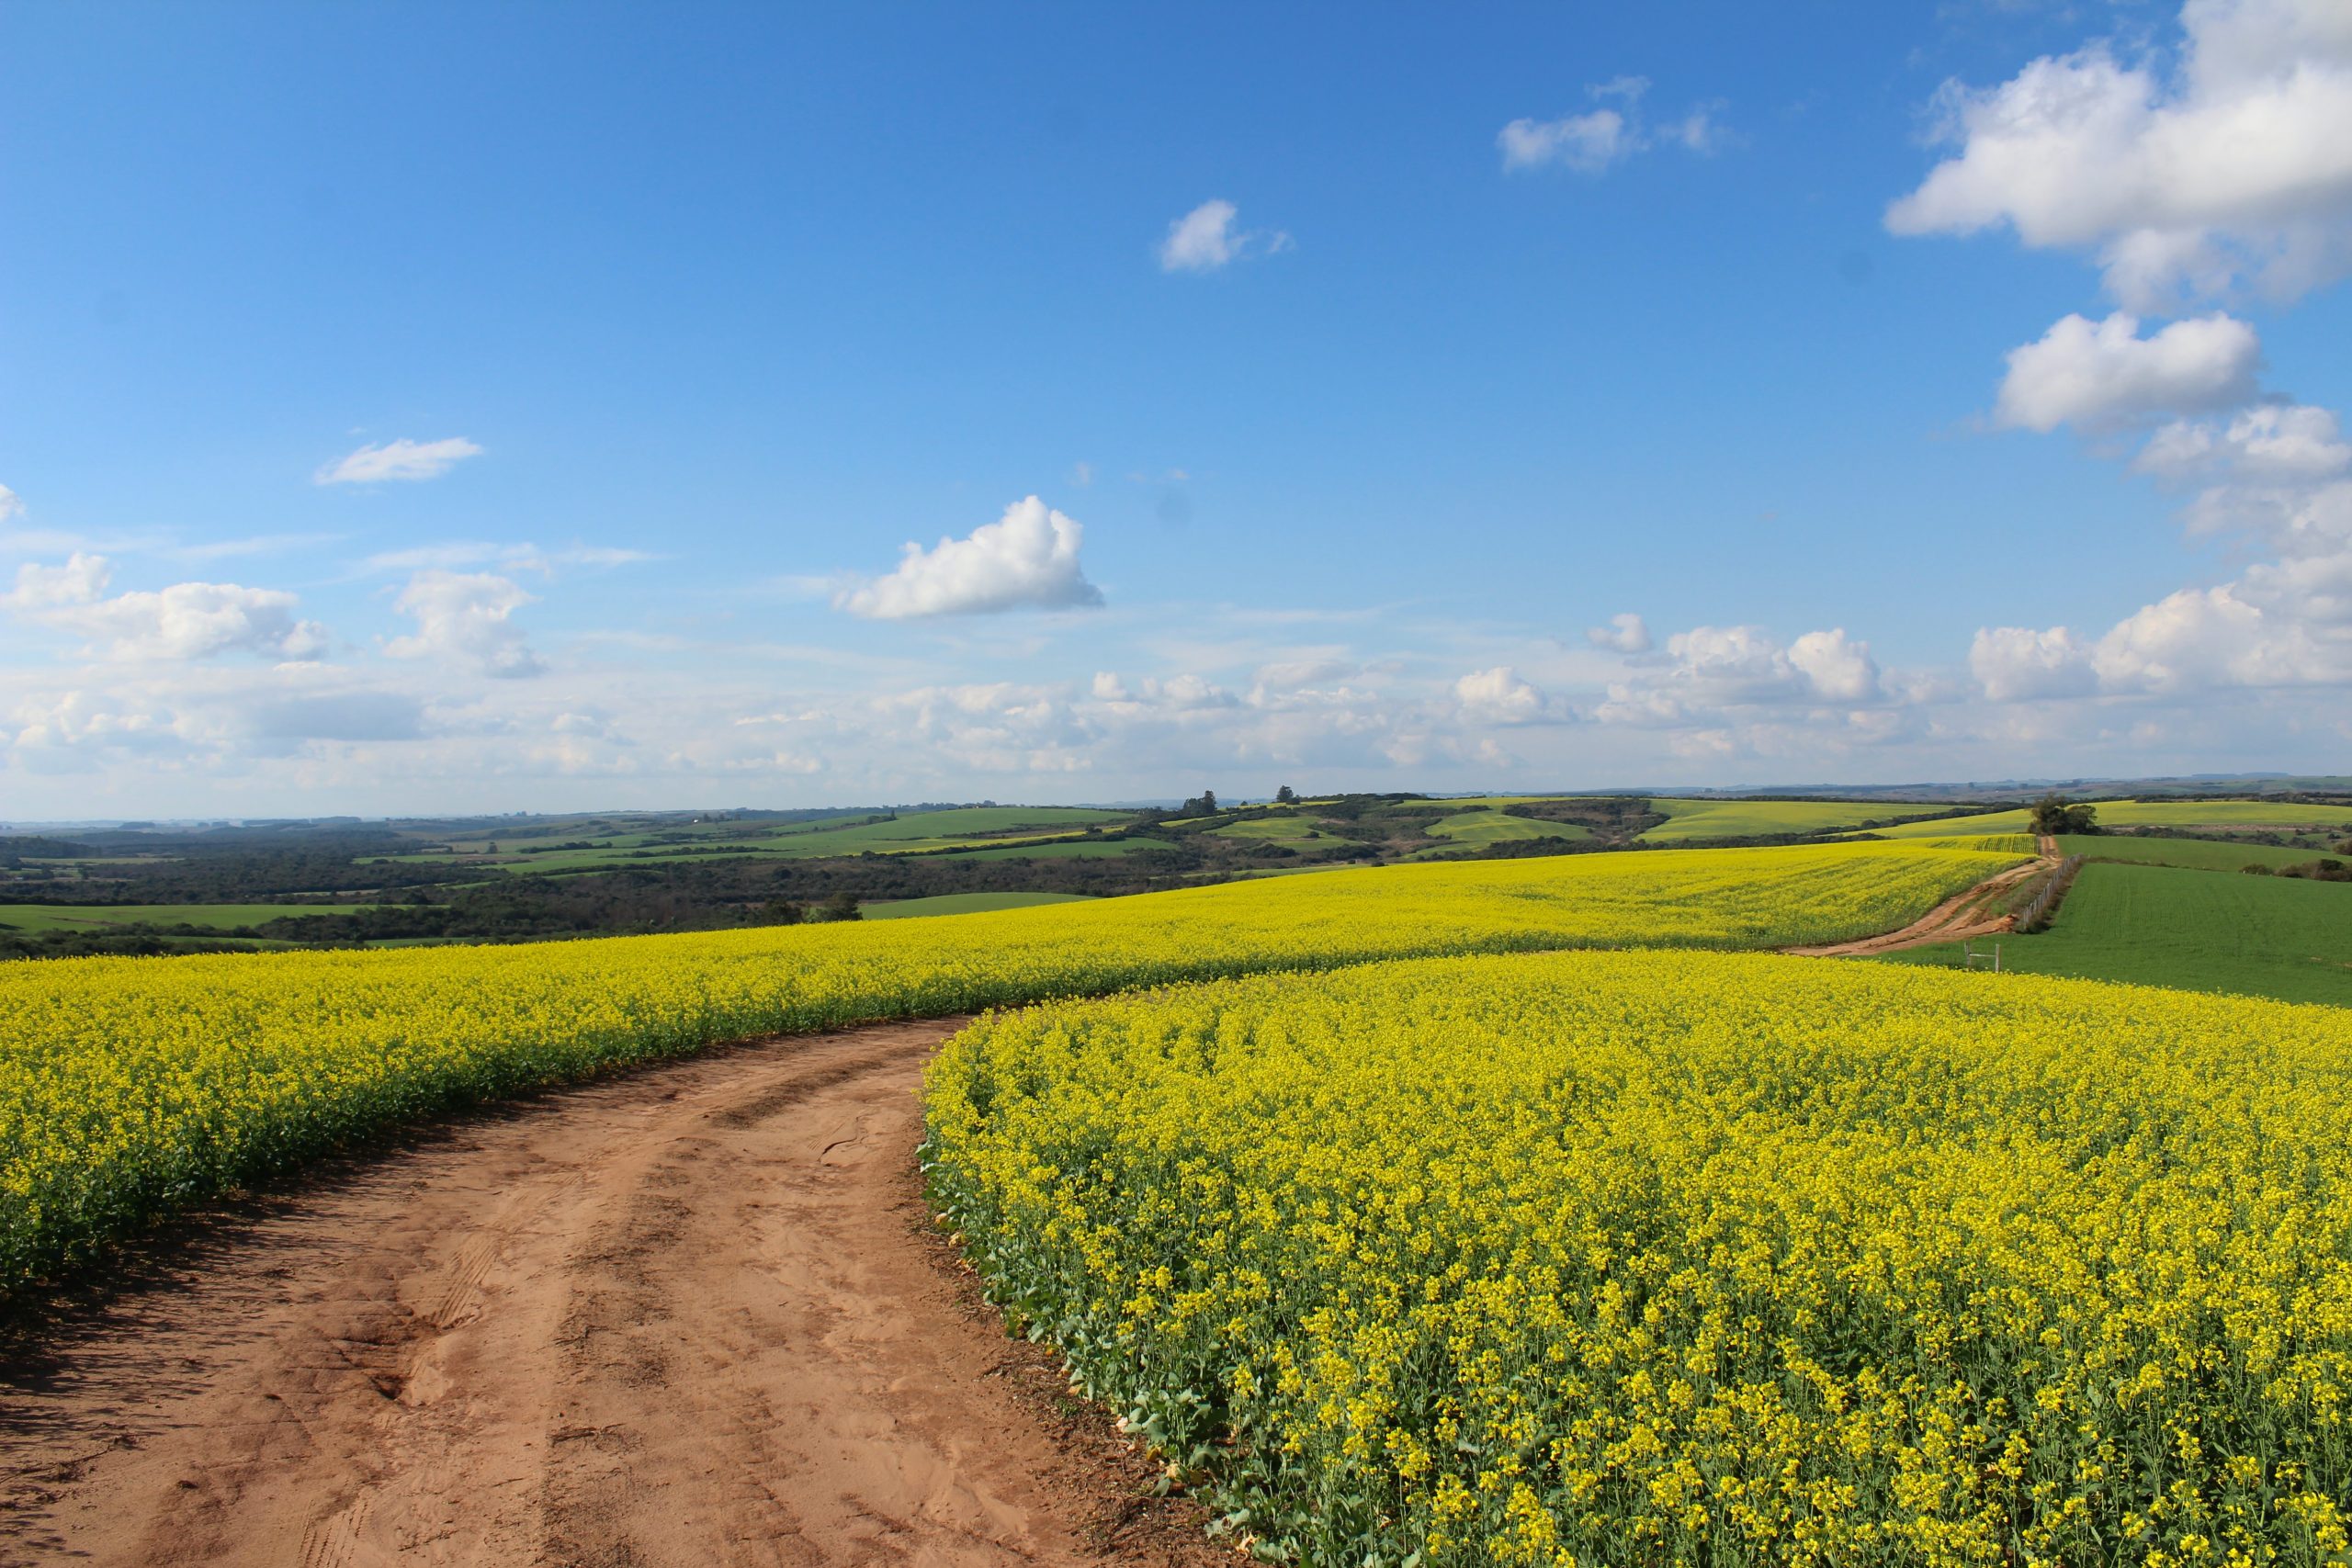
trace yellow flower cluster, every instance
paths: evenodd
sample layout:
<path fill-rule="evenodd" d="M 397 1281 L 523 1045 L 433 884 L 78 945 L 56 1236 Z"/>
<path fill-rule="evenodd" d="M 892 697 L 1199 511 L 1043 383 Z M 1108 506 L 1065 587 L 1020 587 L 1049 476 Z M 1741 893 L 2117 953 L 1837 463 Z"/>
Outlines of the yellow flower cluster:
<path fill-rule="evenodd" d="M 1065 1348 L 1075 1372 L 1192 1477 L 1262 1558 L 1334 1564 L 2344 1564 L 2352 1485 L 2352 1011 L 2122 987 L 1742 954 L 1589 952 L 1377 964 L 1326 976 L 1264 976 L 989 1016 L 953 1040 L 929 1075 L 927 1161 L 933 1197 L 1003 1305 Z"/>
<path fill-rule="evenodd" d="M 0 1295 L 168 1210 L 353 1138 L 446 1108 L 719 1040 L 1112 991 L 1124 987 L 1408 955 L 1647 942 L 1725 948 L 1826 941 L 1887 929 L 2000 866 L 2001 857 L 1884 843 L 1745 852 L 1647 852 L 1340 872 L 993 915 L 514 946 L 40 962 L 0 965 Z"/>

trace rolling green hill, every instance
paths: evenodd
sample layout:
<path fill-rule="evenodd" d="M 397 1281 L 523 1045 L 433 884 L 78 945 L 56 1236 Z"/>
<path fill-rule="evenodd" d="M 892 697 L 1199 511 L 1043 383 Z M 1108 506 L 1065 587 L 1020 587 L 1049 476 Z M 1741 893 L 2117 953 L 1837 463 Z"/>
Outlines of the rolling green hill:
<path fill-rule="evenodd" d="M 1645 829 L 1637 838 L 1648 842 L 1675 842 L 1695 840 L 1823 831 L 1934 814 L 1950 808 L 1939 806 L 1848 801 L 1732 800 L 1656 797 L 1647 802 L 1651 810 L 1666 815 L 1670 820 Z"/>
<path fill-rule="evenodd" d="M 1496 842 L 1548 839 L 1584 840 L 1593 838 L 1591 830 L 1580 824 L 1542 820 L 1510 815 L 1492 805 L 1483 805 L 1453 813 L 1432 823 L 1425 830 L 1430 835 L 1465 847 Z"/>

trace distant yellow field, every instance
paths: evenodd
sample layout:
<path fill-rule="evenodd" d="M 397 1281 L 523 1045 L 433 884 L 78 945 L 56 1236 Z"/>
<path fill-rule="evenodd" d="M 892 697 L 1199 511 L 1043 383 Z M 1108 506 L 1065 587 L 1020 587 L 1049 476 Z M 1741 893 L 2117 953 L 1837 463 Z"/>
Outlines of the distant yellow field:
<path fill-rule="evenodd" d="M 889 921 L 504 946 L 27 963 L 0 967 L 0 1292 L 164 1211 L 360 1134 L 466 1102 L 724 1039 L 891 1017 L 945 1015 L 991 1006 L 1268 969 L 1332 967 L 1382 957 L 1630 943 L 1732 948 L 1828 941 L 1894 927 L 2006 863 L 2006 857 L 1880 843 L 1767 851 L 1615 854 L 1350 871 L 933 921 Z"/>

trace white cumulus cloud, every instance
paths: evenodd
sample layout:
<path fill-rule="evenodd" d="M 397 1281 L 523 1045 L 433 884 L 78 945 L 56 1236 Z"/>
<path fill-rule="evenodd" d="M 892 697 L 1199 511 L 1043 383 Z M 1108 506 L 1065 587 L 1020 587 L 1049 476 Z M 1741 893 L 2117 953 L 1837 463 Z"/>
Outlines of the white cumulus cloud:
<path fill-rule="evenodd" d="M 2265 554 L 2228 582 L 2179 590 L 2129 615 L 2096 640 L 2082 639 L 2062 627 L 2041 633 L 2013 627 L 1980 632 L 1970 661 L 1987 695 L 1996 701 L 2083 694 L 2172 696 L 2220 689 L 2274 689 L 2352 683 L 2352 457 L 2331 411 L 2291 404 L 2263 404 L 2210 423 L 2179 422 L 2158 430 L 2134 465 L 2167 479 L 2204 482 L 2187 513 L 2192 531 L 2225 532 Z"/>
<path fill-rule="evenodd" d="M 1603 723 L 1657 728 L 1681 728 L 1721 722 L 1727 714 L 1748 709 L 1882 704 L 1888 696 L 1870 646 L 1838 628 L 1809 632 L 1785 644 L 1761 626 L 1702 626 L 1668 637 L 1664 663 L 1611 684 L 1596 715 Z"/>
<path fill-rule="evenodd" d="M 1879 694 L 1880 673 L 1866 643 L 1849 637 L 1843 628 L 1804 633 L 1789 645 L 1789 662 L 1804 675 L 1814 695 L 1834 702 L 1863 702 Z"/>
<path fill-rule="evenodd" d="M 365 446 L 321 468 L 313 477 L 319 485 L 424 480 L 439 477 L 461 460 L 481 454 L 482 448 L 469 439 L 457 437 L 421 443 L 402 437 L 385 444 Z"/>
<path fill-rule="evenodd" d="M 2091 662 L 2091 649 L 2064 626 L 2042 630 L 2019 627 L 1981 628 L 1975 635 L 1969 655 L 1969 668 L 1989 699 L 1998 702 L 2086 694 L 2098 684 Z"/>
<path fill-rule="evenodd" d="M 2076 313 L 2061 319 L 2037 342 L 2011 350 L 1995 410 L 1997 423 L 2047 433 L 2063 423 L 2096 430 L 2152 417 L 2222 408 L 2250 399 L 2262 352 L 2253 327 L 2223 313 L 2174 322 L 2148 336 L 2140 336 L 2138 318 L 2118 311 L 2097 323 Z"/>
<path fill-rule="evenodd" d="M 896 570 L 839 592 L 832 600 L 836 607 L 870 619 L 899 619 L 998 612 L 1018 608 L 1063 608 L 1100 605 L 1102 596 L 1080 568 L 1082 525 L 1032 495 L 1008 507 L 1000 521 L 980 526 L 966 538 L 945 537 L 930 550 L 910 542 Z"/>
<path fill-rule="evenodd" d="M 434 569 L 416 572 L 395 602 L 395 610 L 416 620 L 416 633 L 390 640 L 384 650 L 395 658 L 428 658 L 463 666 L 494 678 L 523 678 L 543 674 L 546 667 L 527 646 L 523 630 L 512 619 L 514 612 L 537 601 L 510 579 L 489 573 L 463 573 Z"/>
<path fill-rule="evenodd" d="M 2352 445 L 2342 440 L 2335 413 L 2324 408 L 2290 404 L 2265 404 L 2241 411 L 2226 422 L 2176 421 L 2157 430 L 2133 463 L 2141 470 L 2177 479 L 2218 473 L 2247 479 L 2290 481 L 2321 479 L 2352 469 Z"/>
<path fill-rule="evenodd" d="M 1586 635 L 1591 645 L 1630 655 L 1647 653 L 1654 645 L 1651 634 L 1643 617 L 1637 614 L 1624 613 L 1613 615 L 1606 626 L 1589 628 Z"/>
<path fill-rule="evenodd" d="M 86 637 L 94 652 L 125 660 L 198 660 L 226 652 L 244 652 L 293 660 L 315 658 L 327 646 L 323 627 L 294 616 L 297 596 L 285 592 L 195 581 L 107 597 L 112 568 L 105 557 L 76 553 L 62 567 L 20 566 L 14 589 L 0 596 L 0 606 L 28 620 Z"/>
<path fill-rule="evenodd" d="M 1498 666 L 1463 676 L 1454 684 L 1453 696 L 1465 716 L 1473 720 L 1490 724 L 1515 725 L 1536 722 L 1550 716 L 1551 705 L 1544 693 L 1518 676 L 1510 666 Z"/>
<path fill-rule="evenodd" d="M 2107 44 L 2034 61 L 2005 85 L 1982 90 L 1948 83 L 1941 96 L 1942 137 L 1959 148 L 1885 215 L 1896 234 L 1965 233 L 2005 222 L 2030 247 L 2096 247 L 2109 290 L 2129 308 L 2160 311 L 2186 298 L 2216 297 L 2247 282 L 2286 298 L 2339 276 L 2352 264 L 2352 6 L 2340 0 L 2188 0 L 2179 14 L 2182 39 L 2172 70 L 2154 61 L 2126 64 Z"/>

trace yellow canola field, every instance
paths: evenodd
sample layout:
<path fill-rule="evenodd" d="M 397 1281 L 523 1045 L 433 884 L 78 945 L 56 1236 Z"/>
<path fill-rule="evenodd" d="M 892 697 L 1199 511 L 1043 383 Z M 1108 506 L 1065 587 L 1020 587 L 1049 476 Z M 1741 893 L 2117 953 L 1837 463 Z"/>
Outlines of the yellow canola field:
<path fill-rule="evenodd" d="M 2352 1470 L 2352 1011 L 2123 987 L 1736 954 L 1623 951 L 1438 960 L 1238 981 L 988 1017 L 952 1041 L 929 1075 L 932 1191 L 1000 1302 L 1066 1349 L 1075 1371 L 1193 1477 L 1261 1556 L 1333 1565 L 2345 1563 Z"/>
<path fill-rule="evenodd" d="M 1830 941 L 1894 927 L 2006 863 L 2001 856 L 1869 844 L 1745 852 L 1649 852 L 1340 872 L 992 915 L 506 946 L 32 962 L 0 964 L 0 1295 L 168 1211 L 347 1141 L 447 1108 L 727 1039 L 1112 991 L 1124 987 L 1408 955 L 1642 942 L 1730 948 Z"/>
<path fill-rule="evenodd" d="M 2038 853 L 2037 840 L 2031 833 L 1975 834 L 1937 838 L 1913 839 L 1903 840 L 1922 847 L 1953 849 L 1980 849 L 1985 852 L 2001 852 L 2023 857 Z"/>

